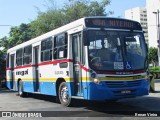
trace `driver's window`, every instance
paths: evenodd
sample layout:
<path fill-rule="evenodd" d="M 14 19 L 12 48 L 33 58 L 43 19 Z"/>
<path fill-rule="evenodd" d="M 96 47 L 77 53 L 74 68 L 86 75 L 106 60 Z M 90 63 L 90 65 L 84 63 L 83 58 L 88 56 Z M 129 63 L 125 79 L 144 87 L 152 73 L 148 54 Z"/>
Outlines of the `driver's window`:
<path fill-rule="evenodd" d="M 131 53 L 139 55 L 142 55 L 142 50 L 140 46 L 140 40 L 138 36 L 134 36 L 132 37 L 126 37 L 126 47 L 128 52 Z"/>

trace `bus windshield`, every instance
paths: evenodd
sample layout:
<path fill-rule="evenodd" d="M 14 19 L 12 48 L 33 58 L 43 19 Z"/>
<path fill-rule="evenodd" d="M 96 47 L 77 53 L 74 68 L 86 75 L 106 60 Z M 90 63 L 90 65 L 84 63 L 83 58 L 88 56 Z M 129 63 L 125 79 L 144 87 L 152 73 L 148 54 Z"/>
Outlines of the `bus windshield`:
<path fill-rule="evenodd" d="M 145 69 L 145 64 L 147 55 L 145 42 L 144 37 L 142 32 L 119 31 L 101 31 L 91 30 L 87 33 L 89 33 L 89 36 L 88 36 L 90 44 L 88 48 L 89 48 L 89 62 L 90 68 L 94 69 L 92 70 L 113 71 L 119 71 L 124 70 L 128 71 L 135 70 Z"/>

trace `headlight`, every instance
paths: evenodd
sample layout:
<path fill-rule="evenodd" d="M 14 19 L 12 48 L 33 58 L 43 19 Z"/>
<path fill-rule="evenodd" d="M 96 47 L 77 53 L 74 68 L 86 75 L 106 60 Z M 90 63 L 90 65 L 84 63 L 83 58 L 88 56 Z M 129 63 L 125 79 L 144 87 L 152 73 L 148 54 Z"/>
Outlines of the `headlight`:
<path fill-rule="evenodd" d="M 99 84 L 100 82 L 101 81 L 97 78 L 95 78 L 94 81 L 95 84 Z"/>
<path fill-rule="evenodd" d="M 148 75 L 144 77 L 146 78 L 144 79 L 149 80 L 150 79 Z"/>

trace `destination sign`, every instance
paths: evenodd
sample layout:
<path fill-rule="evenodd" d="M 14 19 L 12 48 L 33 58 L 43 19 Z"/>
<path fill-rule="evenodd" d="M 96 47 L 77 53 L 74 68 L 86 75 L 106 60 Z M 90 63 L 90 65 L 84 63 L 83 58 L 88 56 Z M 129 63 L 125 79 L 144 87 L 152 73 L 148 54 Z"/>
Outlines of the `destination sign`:
<path fill-rule="evenodd" d="M 140 24 L 140 23 L 128 20 L 123 19 L 107 18 L 86 18 L 85 21 L 86 27 L 99 28 L 106 28 L 121 29 L 125 29 L 138 30 L 142 30 L 142 28 Z"/>

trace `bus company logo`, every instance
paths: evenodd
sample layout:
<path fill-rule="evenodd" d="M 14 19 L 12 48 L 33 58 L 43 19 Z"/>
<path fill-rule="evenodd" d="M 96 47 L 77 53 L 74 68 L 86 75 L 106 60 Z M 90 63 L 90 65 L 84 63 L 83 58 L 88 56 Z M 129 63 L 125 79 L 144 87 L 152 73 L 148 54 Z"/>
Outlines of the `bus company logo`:
<path fill-rule="evenodd" d="M 28 69 L 24 71 L 16 71 L 16 75 L 22 75 L 20 76 L 28 75 Z"/>
<path fill-rule="evenodd" d="M 2 112 L 2 117 L 12 117 L 11 114 L 11 112 Z"/>

